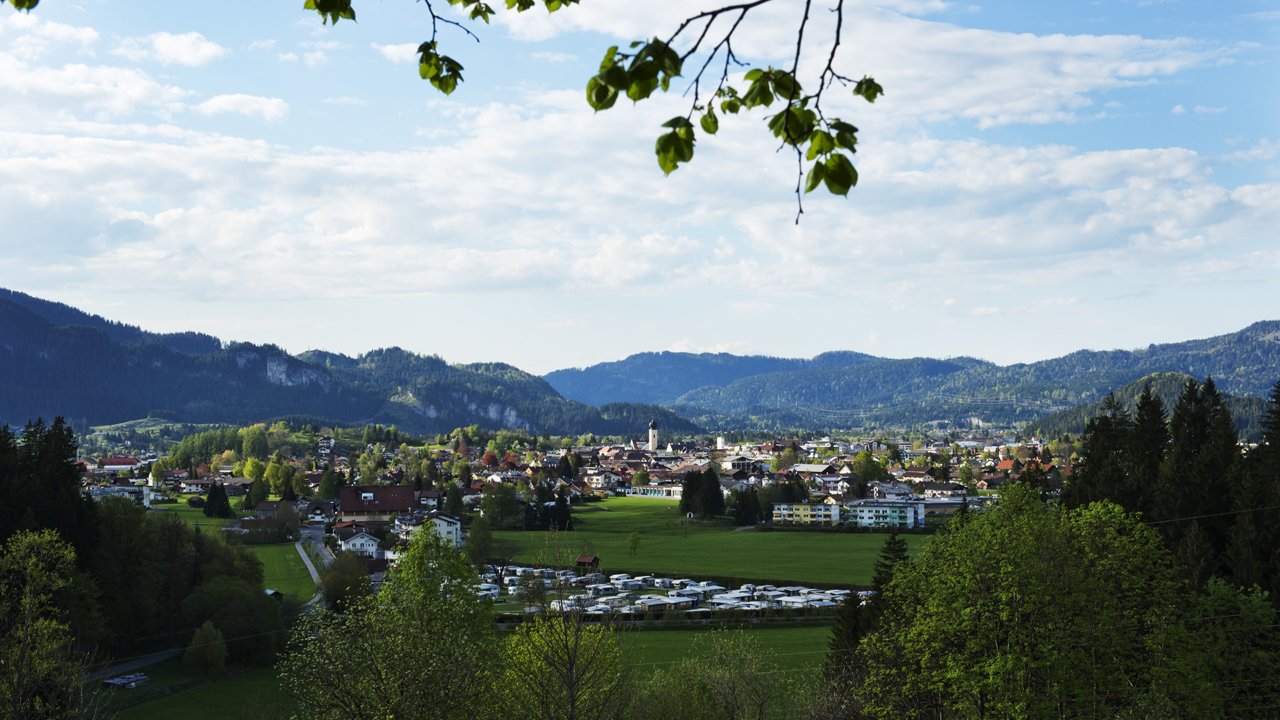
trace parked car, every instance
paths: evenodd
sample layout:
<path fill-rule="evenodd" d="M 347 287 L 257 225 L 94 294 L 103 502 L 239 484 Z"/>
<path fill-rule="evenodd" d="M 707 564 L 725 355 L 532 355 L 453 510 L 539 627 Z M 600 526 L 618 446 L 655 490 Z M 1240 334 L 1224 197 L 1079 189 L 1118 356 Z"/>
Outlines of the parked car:
<path fill-rule="evenodd" d="M 103 685 L 110 687 L 126 689 L 131 689 L 149 684 L 150 680 L 148 675 L 144 673 L 131 673 L 104 680 Z"/>

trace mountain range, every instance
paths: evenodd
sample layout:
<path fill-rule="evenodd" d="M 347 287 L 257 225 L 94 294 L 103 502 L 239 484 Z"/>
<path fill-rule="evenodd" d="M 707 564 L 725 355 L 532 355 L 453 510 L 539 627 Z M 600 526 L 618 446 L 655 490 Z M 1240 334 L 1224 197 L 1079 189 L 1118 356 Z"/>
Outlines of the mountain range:
<path fill-rule="evenodd" d="M 1049 360 L 1003 366 L 970 357 L 890 359 L 853 352 L 828 352 L 809 359 L 665 352 L 636 354 L 620 361 L 552 372 L 545 377 L 564 397 L 591 403 L 641 401 L 670 407 L 703 426 L 764 430 L 898 427 L 934 423 L 965 427 L 980 423 L 999 425 L 1026 423 L 1101 399 L 1107 393 L 1153 373 L 1178 372 L 1201 380 L 1212 376 L 1221 392 L 1240 397 L 1263 398 L 1280 378 L 1280 321 L 1264 321 L 1227 335 L 1129 350 L 1082 350 Z"/>
<path fill-rule="evenodd" d="M 457 364 L 391 347 L 354 357 L 315 350 L 293 356 L 277 346 L 229 343 L 201 333 L 153 333 L 18 292 L 0 289 L 0 423 L 21 424 L 32 418 L 62 415 L 82 427 L 152 416 L 192 422 L 247 422 L 287 416 L 341 424 L 383 423 L 416 433 L 441 432 L 469 424 L 555 434 L 641 434 L 652 418 L 668 433 L 733 430 L 774 432 L 888 427 L 1038 424 L 1048 428 L 1083 426 L 1068 412 L 1154 373 L 1180 373 L 1200 380 L 1211 375 L 1223 393 L 1242 398 L 1263 398 L 1280 378 L 1280 321 L 1263 321 L 1228 335 L 1130 350 L 1080 351 L 1045 361 L 1004 366 L 971 357 L 891 359 L 850 351 L 828 352 L 809 359 L 652 351 L 584 368 L 557 370 L 541 378 L 504 363 Z"/>
<path fill-rule="evenodd" d="M 416 433 L 436 433 L 474 424 L 490 428 L 513 428 L 535 433 L 642 435 L 653 418 L 671 432 L 692 433 L 699 428 L 667 409 L 630 403 L 605 404 L 601 408 L 562 397 L 545 380 L 501 363 L 458 365 L 391 347 L 355 357 L 315 351 L 292 356 L 277 346 L 227 342 L 196 333 L 154 334 L 15 291 L 0 292 L 0 423 L 20 425 L 31 419 L 64 416 L 79 428 L 152 416 L 191 422 L 245 423 L 280 417 L 304 418 L 322 423 L 351 424 L 380 423 Z"/>

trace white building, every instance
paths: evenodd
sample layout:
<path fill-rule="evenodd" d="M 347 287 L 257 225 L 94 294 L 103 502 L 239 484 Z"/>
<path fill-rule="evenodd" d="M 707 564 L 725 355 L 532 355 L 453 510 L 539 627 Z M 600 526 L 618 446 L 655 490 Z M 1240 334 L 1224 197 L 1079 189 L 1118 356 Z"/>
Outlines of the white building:
<path fill-rule="evenodd" d="M 361 532 L 347 539 L 340 542 L 342 551 L 375 559 L 381 558 L 381 550 L 379 547 L 379 542 L 377 538 L 365 532 Z"/>
<path fill-rule="evenodd" d="M 900 527 L 904 528 L 921 527 L 925 522 L 924 503 L 919 502 L 867 499 L 850 504 L 849 508 L 853 522 L 859 527 Z"/>

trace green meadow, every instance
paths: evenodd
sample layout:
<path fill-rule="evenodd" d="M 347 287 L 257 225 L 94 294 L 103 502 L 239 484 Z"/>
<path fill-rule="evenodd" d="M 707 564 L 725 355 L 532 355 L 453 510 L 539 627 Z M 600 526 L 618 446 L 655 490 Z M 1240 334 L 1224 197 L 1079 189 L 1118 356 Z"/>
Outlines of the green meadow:
<path fill-rule="evenodd" d="M 306 567 L 298 553 L 294 542 L 265 545 L 245 545 L 246 549 L 254 553 L 263 564 L 264 572 L 264 587 L 278 590 L 294 600 L 301 602 L 308 600 L 315 594 L 316 588 Z"/>
<path fill-rule="evenodd" d="M 720 522 L 687 521 L 678 512 L 678 502 L 654 498 L 618 497 L 574 508 L 574 529 L 567 532 L 494 532 L 495 541 L 521 563 L 568 566 L 579 553 L 588 552 L 599 555 L 601 571 L 674 576 L 736 578 L 776 583 L 843 585 L 870 585 L 875 560 L 887 535 L 880 533 L 855 533 L 741 530 Z M 928 541 L 926 535 L 903 535 L 912 551 Z M 633 556 L 630 543 L 632 532 L 640 536 Z"/>
<path fill-rule="evenodd" d="M 151 685 L 135 690 L 112 691 L 121 704 L 147 700 L 119 711 L 118 720 L 165 720 L 173 717 L 188 720 L 212 720 L 286 717 L 296 709 L 292 699 L 280 691 L 274 668 L 244 669 L 232 668 L 227 675 L 212 683 L 198 684 L 182 669 L 179 659 L 175 658 L 144 669 L 152 678 Z M 820 670 L 831 628 L 824 626 L 784 627 L 772 626 L 746 629 L 748 633 L 764 652 L 765 662 L 780 673 L 810 673 Z M 677 663 L 697 651 L 700 638 L 705 638 L 712 628 L 688 629 L 628 630 L 620 635 L 623 663 L 634 677 L 640 678 Z"/>

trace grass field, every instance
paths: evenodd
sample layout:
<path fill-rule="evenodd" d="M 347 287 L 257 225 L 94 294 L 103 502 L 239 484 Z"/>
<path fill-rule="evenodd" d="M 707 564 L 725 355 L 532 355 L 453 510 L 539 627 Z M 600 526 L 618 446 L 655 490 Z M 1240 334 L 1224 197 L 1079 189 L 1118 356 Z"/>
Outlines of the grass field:
<path fill-rule="evenodd" d="M 574 509 L 574 531 L 559 533 L 523 532 L 494 532 L 495 541 L 515 550 L 515 561 L 536 564 L 569 564 L 578 553 L 588 550 L 600 556 L 602 571 L 698 577 L 707 576 L 818 584 L 869 585 L 874 563 L 886 536 L 878 533 L 777 532 L 741 531 L 720 523 L 683 523 L 675 501 L 620 496 Z M 903 535 L 911 550 L 927 541 L 927 536 Z M 634 558 L 629 551 L 629 535 L 634 532 L 641 536 Z"/>
<path fill-rule="evenodd" d="M 707 635 L 711 629 L 629 630 L 623 633 L 620 643 L 625 664 L 638 675 L 644 675 L 679 662 L 697 648 L 698 639 Z M 777 669 L 794 669 L 798 672 L 821 667 L 826 651 L 831 631 L 829 626 L 798 627 L 774 627 L 751 628 L 745 631 L 769 654 L 769 659 Z"/>
<path fill-rule="evenodd" d="M 285 717 L 297 708 L 292 699 L 281 692 L 274 667 L 246 670 L 235 669 L 233 674 L 214 683 L 201 685 L 125 709 L 115 716 L 117 720 L 167 720 L 178 718 L 185 720 L 246 720 L 262 717 Z M 174 659 L 142 670 L 152 676 L 152 685 L 142 689 L 153 693 L 163 692 L 164 682 L 175 683 L 181 680 L 191 681 L 182 670 L 178 660 Z"/>
<path fill-rule="evenodd" d="M 159 698 L 122 710 L 116 720 L 163 720 L 171 718 L 186 720 L 230 720 L 283 716 L 296 709 L 292 700 L 280 692 L 274 668 L 236 670 L 234 674 L 211 684 L 205 684 L 176 692 L 171 690 L 192 681 L 176 658 L 144 669 L 152 678 L 152 684 L 139 690 L 117 691 L 123 701 L 130 697 L 124 693 L 142 693 Z M 620 640 L 624 662 L 636 678 L 680 662 L 697 648 L 697 640 L 712 629 L 651 630 L 625 631 Z M 768 661 L 780 672 L 816 671 L 822 664 L 830 631 L 827 626 L 753 628 L 746 631 L 770 654 Z"/>
<path fill-rule="evenodd" d="M 293 543 L 282 543 L 266 545 L 247 545 L 243 547 L 255 554 L 264 565 L 264 587 L 273 588 L 300 602 L 310 599 L 316 592 L 315 586 Z"/>
<path fill-rule="evenodd" d="M 177 504 L 161 504 L 153 505 L 152 511 L 158 513 L 171 513 L 180 517 L 193 526 L 199 526 L 207 529 L 212 528 L 219 528 L 234 520 L 231 519 L 205 517 L 201 508 L 192 508 L 185 503 L 189 495 L 181 495 Z"/>

